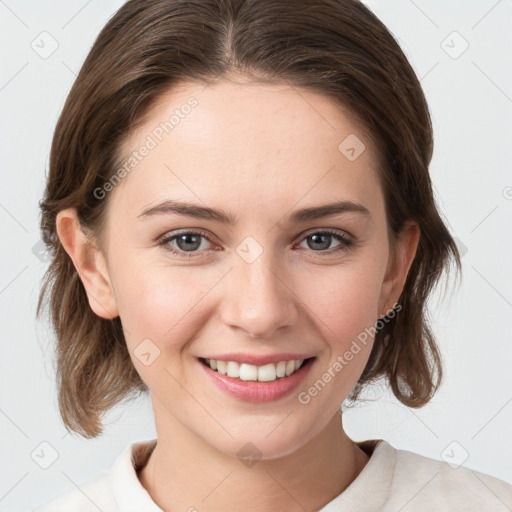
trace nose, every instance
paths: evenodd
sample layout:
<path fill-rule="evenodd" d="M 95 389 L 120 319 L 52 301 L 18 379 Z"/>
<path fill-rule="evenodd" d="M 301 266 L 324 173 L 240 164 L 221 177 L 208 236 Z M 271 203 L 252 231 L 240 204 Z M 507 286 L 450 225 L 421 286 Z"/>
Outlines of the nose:
<path fill-rule="evenodd" d="M 226 326 L 241 331 L 250 336 L 265 339 L 271 338 L 277 330 L 293 326 L 299 318 L 297 307 L 298 299 L 294 293 L 288 275 L 271 262 L 271 256 L 266 254 L 271 251 L 265 251 L 254 261 L 250 264 L 242 259 L 236 261 L 233 269 L 229 274 L 221 307 L 221 318 Z"/>

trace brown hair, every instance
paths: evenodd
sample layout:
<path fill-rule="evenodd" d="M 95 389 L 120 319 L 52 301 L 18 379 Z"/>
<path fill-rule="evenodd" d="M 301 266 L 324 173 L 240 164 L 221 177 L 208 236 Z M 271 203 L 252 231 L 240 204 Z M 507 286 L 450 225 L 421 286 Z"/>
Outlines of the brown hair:
<path fill-rule="evenodd" d="M 102 416 L 110 408 L 133 393 L 148 391 L 131 362 L 119 318 L 108 320 L 96 316 L 90 308 L 82 282 L 56 234 L 56 214 L 64 208 L 76 207 L 83 230 L 99 235 L 108 199 L 99 200 L 93 192 L 114 175 L 120 160 L 120 146 L 160 94 L 176 84 L 187 81 L 211 82 L 234 73 L 266 83 L 286 83 L 325 95 L 352 114 L 365 128 L 377 148 L 381 163 L 379 171 L 385 197 L 390 239 L 394 239 L 408 218 L 418 222 L 421 232 L 418 248 L 399 301 L 403 308 L 378 330 L 368 363 L 350 397 L 355 400 L 366 383 L 385 376 L 399 401 L 414 408 L 427 404 L 442 380 L 442 361 L 426 317 L 426 299 L 452 259 L 461 268 L 458 250 L 437 211 L 428 170 L 433 148 L 432 126 L 425 98 L 417 77 L 393 36 L 367 7 L 355 0 L 129 0 L 109 21 L 95 41 L 68 96 L 53 137 L 46 191 L 41 203 L 43 239 L 53 256 L 44 280 L 38 305 L 38 315 L 47 296 L 57 340 L 56 355 L 60 413 L 67 427 L 88 438 L 102 433 Z"/>

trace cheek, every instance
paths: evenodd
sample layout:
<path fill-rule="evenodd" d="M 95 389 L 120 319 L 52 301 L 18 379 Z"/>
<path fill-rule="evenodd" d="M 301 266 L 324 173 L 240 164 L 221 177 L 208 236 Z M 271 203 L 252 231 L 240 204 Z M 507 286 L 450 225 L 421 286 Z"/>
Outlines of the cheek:
<path fill-rule="evenodd" d="M 350 264 L 339 266 L 336 270 L 331 268 L 313 275 L 302 283 L 301 290 L 298 295 L 305 303 L 312 319 L 316 319 L 317 327 L 323 332 L 333 351 L 338 350 L 343 351 L 346 344 L 351 342 L 364 329 L 374 325 L 376 320 L 380 287 L 380 268 L 368 265 L 367 262 L 354 262 Z"/>
<path fill-rule="evenodd" d="M 197 317 L 201 301 L 212 286 L 204 274 L 205 279 L 195 277 L 191 280 L 191 272 L 184 267 L 164 267 L 147 262 L 142 265 L 135 263 L 131 272 L 124 272 L 122 268 L 117 267 L 115 277 L 116 285 L 116 297 L 120 316 L 124 326 L 128 345 L 133 346 L 146 338 L 153 339 L 160 347 L 165 339 L 166 349 L 183 345 L 194 333 L 198 326 Z"/>
<path fill-rule="evenodd" d="M 172 268 L 149 264 L 139 266 L 139 270 L 123 277 L 119 271 L 116 279 L 122 283 L 116 289 L 119 296 L 118 304 L 127 346 L 134 366 L 142 379 L 155 395 L 165 402 L 167 396 L 173 396 L 176 403 L 183 399 L 179 382 L 186 386 L 190 385 L 188 375 L 183 364 L 182 355 L 188 344 L 199 336 L 208 315 L 205 311 L 205 297 L 218 279 L 208 279 L 205 273 L 199 279 L 184 268 Z"/>
<path fill-rule="evenodd" d="M 308 313 L 310 318 L 315 322 L 314 332 L 323 339 L 325 348 L 316 371 L 305 384 L 297 396 L 298 401 L 316 420 L 317 425 L 323 424 L 329 420 L 352 390 L 358 381 L 371 353 L 376 315 L 380 285 L 379 277 L 383 271 L 379 265 L 369 265 L 370 259 L 362 256 L 336 268 L 328 268 L 316 273 L 307 283 L 304 279 L 301 297 L 314 314 Z"/>
<path fill-rule="evenodd" d="M 200 328 L 201 318 L 208 311 L 212 315 L 211 292 L 223 274 L 211 270 L 181 266 L 164 266 L 147 261 L 142 264 L 135 259 L 130 263 L 125 254 L 122 264 L 116 265 L 114 275 L 117 305 L 130 346 L 146 338 L 157 340 L 162 344 L 165 339 L 166 348 L 182 345 L 194 337 L 194 332 Z M 343 351 L 346 344 L 363 330 L 376 322 L 377 315 L 380 269 L 373 262 L 356 260 L 336 267 L 317 267 L 303 278 L 297 275 L 292 278 L 294 294 L 292 298 L 323 334 L 332 349 Z"/>

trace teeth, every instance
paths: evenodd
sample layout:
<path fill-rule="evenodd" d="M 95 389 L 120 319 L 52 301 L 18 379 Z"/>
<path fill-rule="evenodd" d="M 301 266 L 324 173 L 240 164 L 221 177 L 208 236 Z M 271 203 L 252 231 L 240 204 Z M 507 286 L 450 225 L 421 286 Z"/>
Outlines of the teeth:
<path fill-rule="evenodd" d="M 285 377 L 286 373 L 286 362 L 284 361 L 280 361 L 276 366 L 276 376 L 282 378 L 280 377 Z"/>
<path fill-rule="evenodd" d="M 240 366 L 239 364 L 235 362 L 229 361 L 226 366 L 227 366 L 227 376 L 234 378 L 239 378 L 240 374 Z"/>
<path fill-rule="evenodd" d="M 286 362 L 285 375 L 287 376 L 291 375 L 295 370 L 295 361 L 293 360 Z"/>
<path fill-rule="evenodd" d="M 258 370 L 257 366 L 252 365 L 244 363 L 240 365 L 239 378 L 246 381 L 250 380 L 254 381 L 258 380 Z"/>
<path fill-rule="evenodd" d="M 260 381 L 267 382 L 276 380 L 276 366 L 271 363 L 266 365 L 258 367 L 258 381 Z"/>
<path fill-rule="evenodd" d="M 270 382 L 280 378 L 286 377 L 297 371 L 302 364 L 304 360 L 299 360 L 281 361 L 276 364 L 271 363 L 261 366 L 257 366 L 244 363 L 240 364 L 233 361 L 226 361 L 207 359 L 205 360 L 212 370 L 219 372 L 220 374 L 246 381 L 251 381 Z"/>
<path fill-rule="evenodd" d="M 227 371 L 226 365 L 227 367 L 227 365 L 225 361 L 216 361 L 217 367 L 217 371 L 223 375 L 226 375 Z"/>

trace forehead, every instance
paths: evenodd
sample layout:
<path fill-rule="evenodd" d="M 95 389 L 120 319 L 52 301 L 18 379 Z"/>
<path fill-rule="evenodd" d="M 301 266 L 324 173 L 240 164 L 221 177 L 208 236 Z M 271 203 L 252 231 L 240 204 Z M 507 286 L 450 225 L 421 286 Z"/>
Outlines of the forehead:
<path fill-rule="evenodd" d="M 122 148 L 121 163 L 129 171 L 112 194 L 122 196 L 126 206 L 142 208 L 152 202 L 167 198 L 193 198 L 204 202 L 233 203 L 249 208 L 250 204 L 271 206 L 277 202 L 291 206 L 300 200 L 315 202 L 316 196 L 325 199 L 339 199 L 346 194 L 353 200 L 361 200 L 362 196 L 381 195 L 377 180 L 377 162 L 371 142 L 345 112 L 328 97 L 307 90 L 286 85 L 235 82 L 223 79 L 207 86 L 201 83 L 183 83 L 167 91 L 158 98 L 141 123 L 126 140 Z"/>

